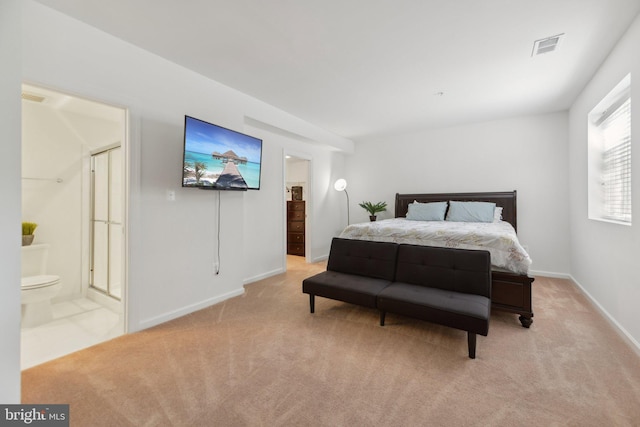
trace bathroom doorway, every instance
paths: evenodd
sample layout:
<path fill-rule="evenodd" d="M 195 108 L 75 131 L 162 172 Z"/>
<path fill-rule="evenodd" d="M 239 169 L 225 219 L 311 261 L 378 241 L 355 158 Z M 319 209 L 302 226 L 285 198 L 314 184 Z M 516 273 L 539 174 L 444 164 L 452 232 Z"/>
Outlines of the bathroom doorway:
<path fill-rule="evenodd" d="M 52 300 L 53 322 L 21 330 L 22 345 L 21 364 L 24 369 L 116 337 L 126 332 L 126 261 L 127 163 L 127 127 L 128 113 L 125 108 L 106 104 L 59 91 L 23 83 L 22 92 L 22 220 L 37 223 L 34 242 L 49 244 L 48 273 L 60 276 L 61 291 Z M 106 218 L 102 227 L 94 225 L 94 211 L 99 219 Z M 93 181 L 93 169 L 99 169 L 99 178 Z"/>

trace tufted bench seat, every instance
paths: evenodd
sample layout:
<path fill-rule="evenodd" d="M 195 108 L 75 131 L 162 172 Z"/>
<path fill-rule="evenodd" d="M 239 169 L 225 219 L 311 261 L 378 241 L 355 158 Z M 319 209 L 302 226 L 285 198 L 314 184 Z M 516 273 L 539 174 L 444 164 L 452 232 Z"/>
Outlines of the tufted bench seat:
<path fill-rule="evenodd" d="M 469 358 L 475 358 L 477 334 L 487 336 L 491 306 L 491 267 L 489 251 L 484 251 L 423 246 L 334 238 L 332 242 L 326 271 L 305 279 L 302 284 L 303 293 L 309 294 L 311 314 L 315 312 L 315 295 L 372 308 L 380 310 L 380 325 L 384 326 L 387 312 L 403 315 L 467 331 Z"/>
<path fill-rule="evenodd" d="M 335 238 L 332 242 L 326 271 L 306 279 L 303 282 L 303 292 L 309 294 L 310 300 L 310 312 L 314 313 L 314 299 L 316 295 L 332 299 L 372 308 L 376 308 L 376 298 L 380 291 L 391 284 L 395 276 L 396 260 L 398 245 L 394 243 L 376 242 Z"/>
<path fill-rule="evenodd" d="M 486 251 L 407 245 L 399 245 L 395 281 L 378 294 L 377 307 L 380 311 L 380 325 L 384 326 L 386 312 L 391 312 L 467 331 L 469 358 L 475 358 L 476 342 L 476 334 L 487 335 L 491 308 L 491 283 L 490 254 Z"/>

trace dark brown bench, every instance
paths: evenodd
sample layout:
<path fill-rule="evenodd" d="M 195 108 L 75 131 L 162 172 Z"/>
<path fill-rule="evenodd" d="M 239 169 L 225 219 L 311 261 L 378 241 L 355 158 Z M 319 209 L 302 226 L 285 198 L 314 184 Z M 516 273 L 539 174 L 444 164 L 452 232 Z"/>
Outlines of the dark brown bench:
<path fill-rule="evenodd" d="M 386 312 L 394 313 L 416 318 L 467 331 L 468 336 L 469 358 L 475 358 L 476 334 L 487 336 L 491 306 L 491 281 L 490 254 L 486 251 L 456 249 L 334 238 L 332 242 L 326 271 L 305 279 L 302 284 L 303 292 L 310 295 L 310 312 L 314 313 L 316 295 L 380 310 L 380 325 L 384 326 Z"/>
<path fill-rule="evenodd" d="M 475 358 L 476 342 L 477 333 L 487 337 L 491 307 L 491 280 L 490 253 L 486 251 L 407 245 L 399 245 L 395 281 L 378 294 L 377 307 L 380 311 L 380 325 L 384 326 L 386 312 L 396 313 L 467 331 L 469 358 Z"/>
<path fill-rule="evenodd" d="M 310 294 L 310 312 L 314 313 L 314 303 L 316 295 L 332 299 L 372 308 L 376 308 L 376 298 L 380 291 L 391 284 L 395 277 L 395 273 L 398 245 L 394 243 L 376 242 L 335 238 L 332 241 L 326 271 L 304 280 L 302 285 L 304 293 Z"/>

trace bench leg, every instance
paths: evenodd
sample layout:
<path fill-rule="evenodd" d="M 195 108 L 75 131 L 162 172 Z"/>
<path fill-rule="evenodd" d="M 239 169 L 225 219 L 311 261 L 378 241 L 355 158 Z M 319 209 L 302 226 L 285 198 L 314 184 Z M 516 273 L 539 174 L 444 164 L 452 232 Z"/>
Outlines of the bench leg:
<path fill-rule="evenodd" d="M 474 333 L 468 332 L 468 346 L 469 358 L 475 359 L 476 347 L 476 334 Z"/>
<path fill-rule="evenodd" d="M 315 295 L 313 294 L 309 294 L 310 302 L 310 313 L 312 313 L 313 314 L 315 310 Z"/>
<path fill-rule="evenodd" d="M 380 313 L 380 326 L 384 326 L 385 320 L 385 318 L 386 312 L 382 311 Z"/>

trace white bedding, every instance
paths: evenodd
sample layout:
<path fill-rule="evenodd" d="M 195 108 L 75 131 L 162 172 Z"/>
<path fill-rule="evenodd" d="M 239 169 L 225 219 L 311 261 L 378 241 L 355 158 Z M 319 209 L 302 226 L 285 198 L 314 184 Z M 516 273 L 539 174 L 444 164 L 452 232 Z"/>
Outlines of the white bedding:
<path fill-rule="evenodd" d="M 520 274 L 527 274 L 531 263 L 530 257 L 519 242 L 515 231 L 512 225 L 505 221 L 489 223 L 438 221 L 414 221 L 403 218 L 395 218 L 366 223 L 353 224 L 344 229 L 339 237 L 343 238 L 434 246 L 486 250 L 490 252 L 492 265 Z"/>

